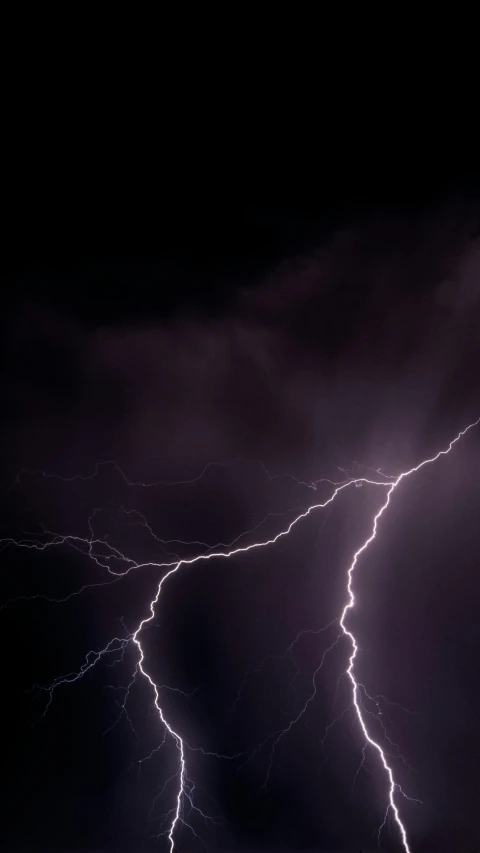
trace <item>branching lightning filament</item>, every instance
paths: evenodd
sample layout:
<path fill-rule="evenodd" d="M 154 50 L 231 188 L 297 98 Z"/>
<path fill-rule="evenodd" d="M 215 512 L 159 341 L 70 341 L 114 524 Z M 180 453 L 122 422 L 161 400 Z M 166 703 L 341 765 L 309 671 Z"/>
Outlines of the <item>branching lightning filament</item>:
<path fill-rule="evenodd" d="M 127 646 L 135 648 L 137 659 L 134 672 L 121 707 L 125 713 L 128 692 L 137 677 L 142 677 L 152 691 L 156 712 L 166 737 L 172 740 L 178 752 L 178 772 L 164 783 L 176 782 L 175 806 L 168 814 L 167 834 L 170 852 L 174 851 L 180 826 L 186 826 L 197 836 L 186 816 L 186 811 L 197 811 L 204 819 L 210 819 L 194 802 L 195 787 L 187 775 L 187 752 L 194 750 L 203 754 L 231 760 L 243 757 L 243 767 L 265 744 L 269 743 L 269 762 L 265 784 L 267 784 L 276 747 L 303 715 L 316 694 L 317 679 L 326 656 L 344 637 L 349 646 L 348 664 L 343 674 L 350 685 L 352 706 L 363 740 L 362 760 L 354 779 L 363 766 L 368 748 L 377 756 L 378 769 L 386 782 L 384 826 L 389 812 L 393 815 L 403 853 L 413 853 L 399 805 L 399 796 L 407 797 L 395 778 L 389 755 L 372 733 L 367 721 L 369 713 L 362 701 L 362 695 L 378 704 L 379 697 L 370 697 L 357 678 L 355 668 L 358 650 L 357 640 L 350 625 L 350 613 L 356 606 L 354 583 L 357 570 L 369 547 L 375 539 L 383 516 L 387 513 L 395 492 L 405 480 L 449 453 L 465 434 L 480 423 L 479 418 L 456 435 L 446 448 L 396 476 L 387 476 L 378 469 L 376 478 L 346 478 L 339 482 L 323 480 L 332 486 L 331 494 L 325 501 L 312 504 L 297 513 L 289 523 L 272 537 L 239 544 L 240 540 L 254 533 L 265 520 L 230 543 L 214 546 L 201 542 L 176 544 L 205 548 L 193 556 L 179 558 L 178 554 L 163 562 L 139 562 L 104 539 L 95 538 L 93 530 L 94 512 L 89 521 L 89 538 L 53 532 L 44 528 L 41 536 L 25 534 L 23 539 L 5 538 L 0 540 L 1 549 L 11 546 L 42 551 L 63 546 L 79 551 L 105 571 L 108 579 L 84 586 L 61 599 L 54 599 L 39 595 L 30 597 L 61 602 L 79 594 L 88 588 L 117 583 L 127 574 L 148 567 L 166 571 L 159 581 L 154 598 L 149 602 L 145 616 L 134 630 L 113 638 L 99 651 L 89 651 L 79 671 L 58 677 L 51 684 L 40 687 L 48 695 L 44 714 L 51 704 L 56 688 L 79 680 L 102 659 L 118 660 L 115 655 L 123 655 Z M 344 490 L 363 484 L 375 486 L 384 491 L 384 500 L 372 519 L 370 534 L 355 552 L 346 571 L 345 602 L 342 612 L 320 632 L 337 625 L 337 635 L 325 651 L 312 679 L 312 690 L 304 703 L 283 729 L 277 730 L 248 754 L 219 755 L 188 744 L 173 722 L 166 717 L 161 700 L 161 691 L 166 686 L 157 684 L 149 671 L 141 633 L 152 622 L 163 589 L 168 579 L 179 572 L 183 567 L 218 559 L 230 559 L 257 549 L 273 546 L 289 535 L 293 528 L 311 514 L 330 506 Z M 158 539 L 144 517 L 137 513 L 123 511 L 132 516 L 132 523 L 142 524 L 160 546 L 176 543 Z M 312 632 L 300 631 L 285 653 L 294 661 L 293 650 L 301 635 Z M 144 487 L 162 484 L 131 483 L 120 469 L 115 465 L 128 486 Z M 315 491 L 321 480 L 310 483 L 296 482 Z M 197 482 L 214 463 L 209 463 L 198 476 L 189 482 Z M 100 469 L 98 464 L 93 474 L 87 477 L 59 478 L 71 480 L 95 477 Z M 20 472 L 14 485 L 19 483 L 22 476 L 31 472 Z M 39 476 L 48 477 L 58 476 L 40 472 Z M 265 474 L 271 479 L 276 479 L 263 467 Z"/>

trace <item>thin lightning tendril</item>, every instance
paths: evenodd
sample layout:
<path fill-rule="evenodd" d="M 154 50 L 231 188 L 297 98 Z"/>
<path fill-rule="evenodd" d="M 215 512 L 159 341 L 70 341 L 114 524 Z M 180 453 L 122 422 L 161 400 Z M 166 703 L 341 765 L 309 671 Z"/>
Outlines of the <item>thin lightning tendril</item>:
<path fill-rule="evenodd" d="M 96 509 L 88 519 L 89 537 L 57 533 L 43 528 L 44 540 L 31 533 L 18 540 L 9 537 L 0 539 L 0 549 L 12 546 L 42 551 L 64 545 L 79 551 L 112 576 L 109 580 L 84 585 L 61 599 L 50 598 L 44 595 L 24 596 L 6 602 L 3 607 L 20 600 L 43 599 L 52 603 L 65 602 L 88 589 L 105 586 L 118 582 L 129 573 L 144 568 L 168 569 L 157 585 L 156 594 L 149 604 L 149 614 L 142 619 L 135 630 L 123 637 L 111 639 L 101 651 L 89 651 L 79 671 L 58 677 L 49 685 L 35 686 L 48 694 L 48 699 L 42 717 L 47 713 L 57 687 L 78 681 L 101 660 L 116 654 L 123 655 L 128 645 L 133 644 L 137 648 L 138 657 L 133 676 L 125 691 L 124 701 L 120 705 L 120 715 L 128 715 L 126 706 L 131 688 L 140 672 L 152 690 L 156 712 L 167 736 L 171 738 L 178 752 L 178 771 L 167 780 L 152 805 L 171 782 L 177 780 L 175 806 L 164 817 L 171 820 L 166 834 L 173 853 L 177 828 L 186 825 L 198 839 L 197 833 L 185 819 L 185 808 L 199 813 L 206 820 L 214 820 L 195 805 L 193 798 L 195 787 L 188 777 L 186 763 L 186 750 L 195 751 L 214 758 L 235 759 L 246 754 L 223 755 L 190 746 L 166 717 L 160 701 L 160 690 L 167 685 L 157 685 L 147 668 L 141 637 L 143 631 L 153 621 L 164 583 L 183 567 L 215 559 L 227 559 L 275 544 L 288 535 L 297 524 L 316 510 L 330 506 L 341 492 L 351 486 L 372 485 L 386 489 L 385 499 L 374 517 L 370 535 L 355 552 L 346 573 L 346 601 L 341 615 L 319 630 L 300 631 L 283 655 L 269 655 L 257 669 L 247 673 L 235 700 L 237 706 L 248 676 L 259 671 L 267 659 L 291 656 L 300 637 L 307 633 L 320 633 L 333 624 L 338 624 L 340 632 L 324 652 L 312 678 L 312 689 L 301 709 L 286 726 L 265 739 L 249 754 L 245 765 L 269 743 L 269 761 L 264 787 L 268 784 L 276 747 L 304 715 L 316 695 L 317 677 L 328 654 L 345 638 L 349 641 L 351 651 L 344 675 L 348 676 L 352 693 L 352 704 L 328 726 L 321 741 L 322 746 L 329 731 L 352 707 L 364 739 L 361 762 L 354 777 L 353 785 L 365 763 L 367 747 L 376 752 L 388 780 L 387 806 L 383 821 L 378 831 L 378 837 L 392 812 L 405 853 L 412 853 L 397 802 L 397 794 L 411 801 L 394 777 L 388 754 L 370 732 L 366 720 L 367 715 L 379 716 L 362 706 L 362 693 L 378 706 L 379 696 L 371 697 L 355 676 L 355 663 L 358 651 L 357 641 L 348 623 L 348 618 L 356 603 L 353 587 L 354 575 L 360 559 L 377 536 L 379 523 L 389 507 L 393 493 L 404 480 L 451 451 L 453 447 L 467 432 L 480 423 L 479 418 L 457 434 L 445 449 L 395 477 L 372 468 L 384 480 L 350 477 L 341 469 L 347 478 L 339 482 L 323 479 L 308 483 L 289 475 L 271 475 L 263 464 L 259 463 L 270 480 L 289 477 L 298 484 L 316 491 L 321 482 L 334 486 L 334 492 L 324 501 L 304 508 L 285 528 L 272 537 L 233 548 L 240 538 L 255 531 L 271 516 L 286 513 L 270 513 L 259 524 L 237 537 L 227 547 L 222 543 L 212 546 L 199 542 L 190 543 L 158 539 L 142 514 L 123 510 L 126 515 L 132 514 L 158 544 L 176 543 L 185 546 L 200 545 L 207 550 L 194 556 L 163 562 L 138 562 L 120 551 L 104 538 L 95 537 L 93 527 Z M 60 479 L 67 482 L 94 479 L 105 465 L 112 465 L 129 486 L 142 487 L 186 485 L 198 482 L 210 468 L 234 463 L 208 463 L 197 477 L 175 483 L 164 482 L 150 483 L 131 482 L 115 462 L 96 463 L 93 474 L 69 477 L 22 470 L 11 487 L 19 486 L 22 474 Z M 139 767 L 163 747 L 163 742 L 138 763 Z M 391 746 L 398 746 L 386 737 Z M 113 666 L 120 659 L 114 657 Z"/>

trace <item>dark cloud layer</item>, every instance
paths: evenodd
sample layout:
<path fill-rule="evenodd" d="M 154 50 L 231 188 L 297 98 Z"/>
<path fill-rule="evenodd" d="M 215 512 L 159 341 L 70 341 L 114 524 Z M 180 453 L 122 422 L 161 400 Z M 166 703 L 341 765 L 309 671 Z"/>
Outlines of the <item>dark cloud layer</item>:
<path fill-rule="evenodd" d="M 85 444 L 88 457 L 115 451 L 115 458 L 156 467 L 257 454 L 311 467 L 314 448 L 318 454 L 334 436 L 338 446 L 358 443 L 358 451 L 371 457 L 385 451 L 385 429 L 394 430 L 395 454 L 400 453 L 399 441 L 407 442 L 455 396 L 458 415 L 474 404 L 475 382 L 470 381 L 478 356 L 477 342 L 479 253 L 465 217 L 450 212 L 405 220 L 393 217 L 332 235 L 315 253 L 283 261 L 252 288 L 231 290 L 228 305 L 218 316 L 179 307 L 173 316 L 130 321 L 128 310 L 119 323 L 86 326 L 38 297 L 13 309 L 4 341 L 6 412 L 17 431 L 20 421 L 34 450 L 39 430 L 52 433 L 56 453 L 61 440 L 70 465 Z M 128 286 L 135 306 L 136 277 L 143 273 L 133 266 Z M 168 272 L 158 271 L 157 288 L 169 289 Z M 84 275 L 94 281 L 99 272 L 95 266 Z M 41 444 L 48 446 L 48 435 L 42 435 Z"/>

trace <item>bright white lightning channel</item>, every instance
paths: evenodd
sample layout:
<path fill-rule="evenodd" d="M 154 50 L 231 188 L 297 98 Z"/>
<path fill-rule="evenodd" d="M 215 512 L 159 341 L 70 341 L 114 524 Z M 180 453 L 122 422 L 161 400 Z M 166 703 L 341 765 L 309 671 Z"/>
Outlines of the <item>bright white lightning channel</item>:
<path fill-rule="evenodd" d="M 179 571 L 182 566 L 219 558 L 229 558 L 274 544 L 291 532 L 292 528 L 314 511 L 329 506 L 344 489 L 365 483 L 386 489 L 385 501 L 374 516 L 370 535 L 356 551 L 347 570 L 346 603 L 340 616 L 329 624 L 337 623 L 342 631 L 327 652 L 334 647 L 342 634 L 349 640 L 351 648 L 348 666 L 345 672 L 351 684 L 353 705 L 360 728 L 367 744 L 375 750 L 387 779 L 387 808 L 384 823 L 390 809 L 393 814 L 403 849 L 407 853 L 412 853 L 405 825 L 401 817 L 396 794 L 405 795 L 397 782 L 384 750 L 371 734 L 367 725 L 360 695 L 363 686 L 356 679 L 355 668 L 358 646 L 355 636 L 348 626 L 348 617 L 356 602 L 353 587 L 354 574 L 360 558 L 377 536 L 379 522 L 389 506 L 394 492 L 402 482 L 425 466 L 434 463 L 442 456 L 449 454 L 455 444 L 469 431 L 480 423 L 480 417 L 456 435 L 445 449 L 394 477 L 386 477 L 388 482 L 364 478 L 348 479 L 339 483 L 330 483 L 336 487 L 327 500 L 310 506 L 300 513 L 282 530 L 272 538 L 231 549 L 218 550 L 209 546 L 207 551 L 187 559 L 180 559 L 173 562 L 138 562 L 120 552 L 104 540 L 95 539 L 90 525 L 91 539 L 44 531 L 49 538 L 42 541 L 37 537 L 27 537 L 21 540 L 6 538 L 0 540 L 0 546 L 6 547 L 10 545 L 39 550 L 66 544 L 80 551 L 114 576 L 113 580 L 88 585 L 60 600 L 65 601 L 87 588 L 116 582 L 128 573 L 148 566 L 169 569 L 159 582 L 155 597 L 149 602 L 149 615 L 142 620 L 135 631 L 124 638 L 114 638 L 102 650 L 89 652 L 80 671 L 57 678 L 51 685 L 43 687 L 49 694 L 47 709 L 51 702 L 54 690 L 62 684 L 74 682 L 80 678 L 105 656 L 125 649 L 131 641 L 137 648 L 139 655 L 135 671 L 141 673 L 153 691 L 155 706 L 161 723 L 175 743 L 179 755 L 178 788 L 167 834 L 170 846 L 170 853 L 174 851 L 176 830 L 179 825 L 187 826 L 194 832 L 183 816 L 185 801 L 205 818 L 208 817 L 192 803 L 193 785 L 188 781 L 185 753 L 187 749 L 222 758 L 236 758 L 240 756 L 222 756 L 189 745 L 166 718 L 160 702 L 160 686 L 155 683 L 145 666 L 145 652 L 141 642 L 141 634 L 144 627 L 153 620 L 164 582 Z M 315 694 L 315 678 L 320 666 L 314 674 L 313 692 L 298 715 L 282 730 L 274 735 L 274 745 L 287 733 L 303 714 L 308 704 Z M 111 566 L 118 561 L 123 569 L 116 572 Z M 63 480 L 86 479 L 91 477 L 58 478 Z M 51 601 L 61 601 L 37 595 L 31 598 L 46 598 Z M 144 486 L 149 484 L 128 483 L 129 485 Z M 94 549 L 101 546 L 101 554 Z M 201 475 L 212 466 L 206 466 Z M 93 476 L 98 474 L 98 465 Z"/>

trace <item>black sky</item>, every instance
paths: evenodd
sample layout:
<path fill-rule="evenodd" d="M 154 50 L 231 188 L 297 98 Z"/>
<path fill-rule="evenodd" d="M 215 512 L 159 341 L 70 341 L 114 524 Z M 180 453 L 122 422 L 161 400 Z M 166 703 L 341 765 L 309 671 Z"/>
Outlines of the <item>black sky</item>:
<path fill-rule="evenodd" d="M 478 384 L 480 264 L 477 178 L 468 161 L 399 129 L 395 146 L 351 136 L 349 123 L 318 151 L 287 157 L 275 147 L 235 144 L 230 155 L 186 138 L 174 155 L 166 149 L 151 164 L 107 150 L 87 158 L 81 143 L 43 152 L 22 149 L 6 170 L 2 251 L 2 538 L 49 530 L 86 537 L 93 510 L 96 535 L 110 537 L 141 560 L 158 560 L 163 553 L 138 522 L 144 516 L 160 538 L 226 543 L 274 512 L 260 532 L 270 536 L 318 496 L 286 475 L 306 481 L 374 468 L 396 473 L 438 450 L 480 413 Z M 139 680 L 117 725 L 118 705 L 136 662 L 131 648 L 113 669 L 100 664 L 83 681 L 59 688 L 45 717 L 45 693 L 29 689 L 80 667 L 87 652 L 136 627 L 147 611 L 159 576 L 152 568 L 112 586 L 87 591 L 63 605 L 18 599 L 39 594 L 58 599 L 99 578 L 100 569 L 74 550 L 62 547 L 33 553 L 4 544 L 0 625 L 3 648 L 4 768 L 2 850 L 140 851 L 168 849 L 155 818 L 172 805 L 169 789 L 149 817 L 156 794 L 175 769 L 175 752 L 168 744 L 139 770 L 138 760 L 157 747 L 163 735 L 144 684 Z M 415 853 L 475 850 L 480 698 L 476 676 L 478 651 L 478 433 L 472 432 L 451 456 L 401 487 L 376 543 L 360 566 L 355 624 L 361 644 L 359 670 L 370 689 L 409 709 L 388 708 L 388 729 L 413 769 L 394 763 L 403 786 L 424 805 L 401 804 Z M 294 663 L 288 658 L 268 661 L 249 681 L 234 713 L 232 707 L 246 670 L 255 669 L 266 654 L 282 653 L 300 629 L 320 629 L 342 608 L 345 567 L 368 530 L 380 495 L 368 486 L 344 495 L 331 510 L 313 514 L 273 549 L 185 569 L 166 588 L 146 641 L 151 669 L 160 682 L 195 694 L 187 698 L 164 690 L 165 709 L 191 744 L 228 754 L 249 750 L 292 715 Z M 237 764 L 189 755 L 190 774 L 200 787 L 199 804 L 222 817 L 217 825 L 194 824 L 212 850 L 373 851 L 386 790 L 373 757 L 351 791 L 363 744 L 348 712 L 322 747 L 320 740 L 330 721 L 338 676 L 345 669 L 346 649 L 341 643 L 328 659 L 308 714 L 279 747 L 266 792 L 259 795 L 269 758 L 264 751 L 237 773 Z M 325 646 L 325 634 L 300 641 L 296 690 L 301 701 Z M 192 485 L 128 487 L 112 461 L 134 482 L 194 480 L 208 462 L 220 462 Z M 102 461 L 95 477 L 67 482 L 19 472 L 24 469 L 69 477 L 91 475 Z M 179 852 L 202 848 L 185 830 L 178 834 Z M 383 850 L 401 850 L 392 825 L 382 837 Z M 336 708 L 342 712 L 349 702 L 345 683 L 340 682 Z"/>

